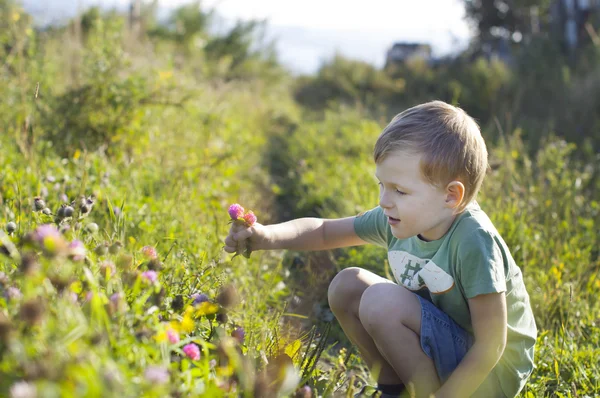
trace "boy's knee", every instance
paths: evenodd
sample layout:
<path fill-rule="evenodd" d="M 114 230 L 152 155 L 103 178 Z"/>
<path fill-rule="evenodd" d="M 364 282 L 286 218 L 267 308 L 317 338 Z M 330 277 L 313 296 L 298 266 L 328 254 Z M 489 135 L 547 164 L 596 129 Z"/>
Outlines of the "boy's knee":
<path fill-rule="evenodd" d="M 359 300 L 363 292 L 366 287 L 364 283 L 358 278 L 361 268 L 355 267 L 351 267 L 342 270 L 332 280 L 328 288 L 328 299 L 329 305 L 332 310 L 339 309 L 347 309 L 351 303 L 352 300 Z"/>
<path fill-rule="evenodd" d="M 380 331 L 386 332 L 396 322 L 404 323 L 404 318 L 408 316 L 410 298 L 405 296 L 413 294 L 403 287 L 392 284 L 377 284 L 369 287 L 365 290 L 361 298 L 358 312 L 359 318 L 363 326 L 371 335 Z"/>

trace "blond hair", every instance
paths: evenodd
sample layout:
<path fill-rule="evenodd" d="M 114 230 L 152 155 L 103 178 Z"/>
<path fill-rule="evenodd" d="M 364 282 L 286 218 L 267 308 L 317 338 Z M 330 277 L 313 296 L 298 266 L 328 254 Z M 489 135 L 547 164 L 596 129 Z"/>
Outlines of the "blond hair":
<path fill-rule="evenodd" d="M 473 118 L 461 109 L 441 101 L 432 101 L 408 109 L 399 114 L 390 122 L 377 139 L 374 150 L 374 161 L 378 164 L 389 154 L 395 151 L 413 151 L 422 155 L 421 165 L 421 172 L 425 180 L 435 186 L 444 187 L 452 181 L 458 180 L 464 185 L 465 189 L 464 197 L 459 209 L 463 210 L 468 204 L 474 200 L 481 186 L 488 167 L 488 155 L 485 143 L 481 135 L 479 127 Z"/>

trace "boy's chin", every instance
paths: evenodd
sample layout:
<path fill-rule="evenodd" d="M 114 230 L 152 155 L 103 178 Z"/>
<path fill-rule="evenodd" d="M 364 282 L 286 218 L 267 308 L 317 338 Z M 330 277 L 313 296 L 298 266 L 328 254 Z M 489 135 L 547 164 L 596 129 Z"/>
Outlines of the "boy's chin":
<path fill-rule="evenodd" d="M 399 231 L 393 227 L 391 230 L 393 236 L 398 239 L 407 239 L 412 237 L 416 235 L 414 234 Z"/>

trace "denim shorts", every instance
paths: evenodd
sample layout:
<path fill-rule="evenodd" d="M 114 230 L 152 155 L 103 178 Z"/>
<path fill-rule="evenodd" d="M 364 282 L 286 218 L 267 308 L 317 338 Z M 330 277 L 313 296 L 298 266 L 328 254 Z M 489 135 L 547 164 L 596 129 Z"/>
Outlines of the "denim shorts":
<path fill-rule="evenodd" d="M 473 336 L 466 331 L 447 315 L 430 301 L 420 295 L 416 294 L 421 304 L 421 332 L 420 339 L 421 347 L 427 356 L 433 360 L 441 383 L 445 382 L 458 365 L 474 342 Z M 471 397 L 505 397 L 502 391 L 500 383 L 493 371 Z"/>

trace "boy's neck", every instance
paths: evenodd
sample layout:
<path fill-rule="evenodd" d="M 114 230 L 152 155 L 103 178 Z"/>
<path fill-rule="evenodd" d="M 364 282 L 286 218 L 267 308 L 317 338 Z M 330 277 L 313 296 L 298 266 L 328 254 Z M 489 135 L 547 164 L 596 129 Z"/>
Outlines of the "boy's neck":
<path fill-rule="evenodd" d="M 454 214 L 450 217 L 440 222 L 432 231 L 428 231 L 428 236 L 424 236 L 423 234 L 418 234 L 417 237 L 421 240 L 427 242 L 438 240 L 444 237 L 449 230 L 452 226 L 454 222 L 464 211 Z"/>

